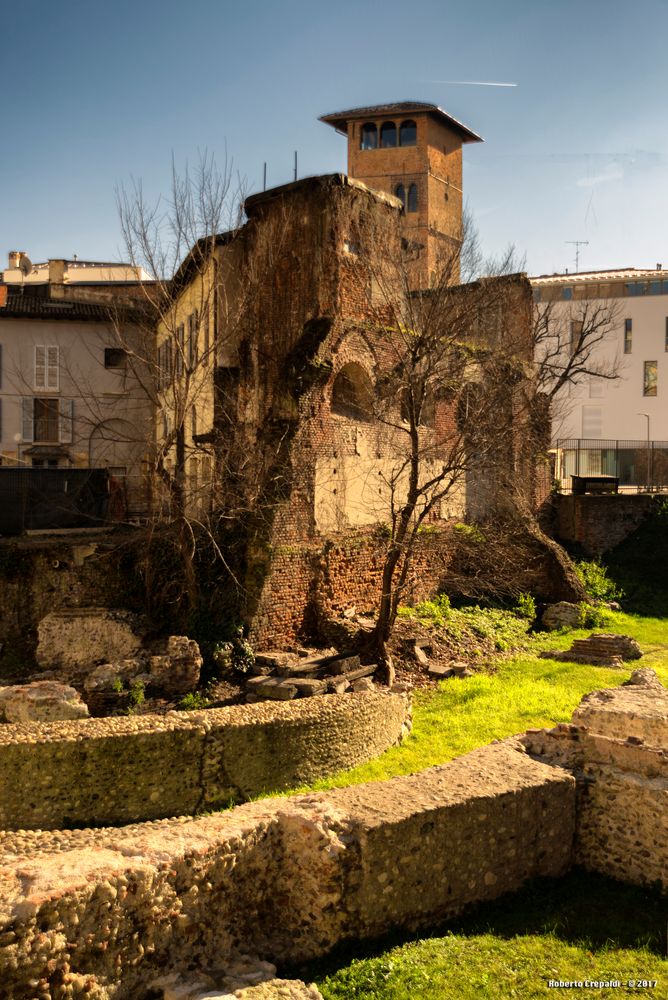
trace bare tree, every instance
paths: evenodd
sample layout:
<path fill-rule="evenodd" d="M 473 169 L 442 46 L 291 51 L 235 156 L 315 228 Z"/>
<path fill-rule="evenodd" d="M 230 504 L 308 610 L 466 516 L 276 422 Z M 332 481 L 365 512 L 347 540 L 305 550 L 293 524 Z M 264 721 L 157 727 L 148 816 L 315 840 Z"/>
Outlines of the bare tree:
<path fill-rule="evenodd" d="M 537 386 L 545 401 L 552 422 L 558 421 L 566 406 L 566 390 L 587 380 L 615 381 L 620 377 L 620 360 L 618 354 L 606 350 L 606 345 L 618 322 L 620 313 L 618 304 L 606 299 L 587 299 L 567 303 L 551 298 L 535 304 L 533 331 Z"/>
<path fill-rule="evenodd" d="M 113 312 L 117 341 L 156 418 L 145 444 L 152 487 L 150 530 L 170 533 L 177 543 L 182 577 L 174 591 L 177 598 L 182 589 L 191 608 L 195 605 L 198 586 L 195 557 L 199 537 L 203 532 L 218 557 L 224 558 L 211 529 L 210 512 L 214 505 L 215 479 L 213 432 L 216 361 L 224 347 L 215 336 L 220 328 L 234 326 L 233 309 L 241 309 L 238 295 L 232 308 L 220 277 L 220 257 L 232 245 L 241 223 L 243 202 L 240 182 L 234 185 L 231 166 L 226 162 L 220 170 L 212 155 L 202 153 L 194 169 L 186 168 L 181 174 L 173 162 L 169 195 L 149 202 L 140 181 L 117 190 L 117 206 L 124 246 L 123 254 L 131 264 L 143 267 L 151 279 L 141 285 L 134 302 L 135 326 L 140 328 L 141 336 L 130 341 L 126 334 L 125 303 Z"/>
<path fill-rule="evenodd" d="M 431 521 L 438 521 L 448 504 L 460 504 L 464 493 L 481 508 L 489 505 L 500 484 L 517 475 L 522 460 L 521 423 L 526 416 L 520 401 L 520 386 L 532 386 L 531 294 L 528 282 L 523 275 L 511 275 L 514 259 L 512 252 L 494 266 L 495 275 L 479 276 L 483 267 L 477 241 L 467 221 L 458 240 L 445 243 L 427 289 L 416 287 L 418 247 L 405 238 L 390 244 L 366 222 L 350 227 L 357 245 L 357 279 L 368 287 L 371 321 L 376 331 L 383 360 L 378 399 L 371 401 L 374 419 L 387 430 L 386 441 L 394 460 L 383 471 L 387 500 L 388 537 L 383 561 L 381 594 L 370 647 L 379 661 L 388 663 L 387 647 L 399 606 L 406 592 L 419 535 Z M 477 280 L 461 283 L 475 274 Z"/>

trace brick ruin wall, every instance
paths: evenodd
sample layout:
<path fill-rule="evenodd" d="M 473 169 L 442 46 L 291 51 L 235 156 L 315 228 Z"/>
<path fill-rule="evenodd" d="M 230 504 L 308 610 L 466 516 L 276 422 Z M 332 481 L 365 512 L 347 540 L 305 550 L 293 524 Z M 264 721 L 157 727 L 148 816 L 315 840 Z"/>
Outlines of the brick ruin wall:
<path fill-rule="evenodd" d="M 171 712 L 164 716 L 139 716 L 0 726 L 0 829 L 55 829 L 74 826 L 114 824 L 204 812 L 273 791 L 296 787 L 372 759 L 400 740 L 409 725 L 410 711 L 407 695 L 384 692 L 320 696 L 285 704 L 273 702 L 189 712 Z"/>
<path fill-rule="evenodd" d="M 339 942 L 377 936 L 395 927 L 416 928 L 459 913 L 467 904 L 496 898 L 535 876 L 559 876 L 569 868 L 575 819 L 575 782 L 567 773 L 532 760 L 519 745 L 496 744 L 415 776 L 282 800 L 265 800 L 197 820 L 168 820 L 122 829 L 0 835 L 0 977 L 7 1000 L 30 1000 L 57 987 L 59 999 L 134 1000 L 159 976 L 184 967 L 221 967 L 232 955 L 251 952 L 276 963 L 300 962 L 327 953 Z"/>
<path fill-rule="evenodd" d="M 555 498 L 556 510 L 555 530 L 557 537 L 565 542 L 579 543 L 588 555 L 599 556 L 613 549 L 639 527 L 651 511 L 653 500 L 652 496 L 634 494 L 586 495 L 561 495 Z"/>

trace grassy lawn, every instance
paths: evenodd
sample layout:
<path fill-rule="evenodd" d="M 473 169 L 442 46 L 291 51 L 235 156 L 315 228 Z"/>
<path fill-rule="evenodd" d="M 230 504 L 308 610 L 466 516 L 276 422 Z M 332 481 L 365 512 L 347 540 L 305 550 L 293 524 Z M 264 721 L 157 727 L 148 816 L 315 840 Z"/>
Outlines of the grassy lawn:
<path fill-rule="evenodd" d="M 560 881 L 541 880 L 527 885 L 521 892 L 478 909 L 422 938 L 387 939 L 374 945 L 359 943 L 300 973 L 306 978 L 315 980 L 326 1000 L 467 1000 L 553 997 L 560 995 L 605 998 L 642 995 L 668 999 L 668 903 L 651 892 L 576 870 Z M 414 700 L 414 731 L 402 747 L 394 748 L 375 761 L 316 784 L 323 789 L 414 772 L 445 761 L 491 741 L 528 729 L 568 721 L 584 693 L 621 684 L 636 666 L 651 666 L 668 687 L 668 620 L 615 613 L 608 624 L 596 630 L 626 633 L 637 639 L 645 655 L 622 671 L 537 658 L 539 650 L 567 648 L 574 638 L 590 634 L 591 630 L 534 636 L 530 651 L 498 659 L 495 671 L 441 683 L 436 691 L 416 693 Z M 548 980 L 620 980 L 620 986 L 561 989 L 549 988 Z M 655 987 L 630 987 L 630 981 L 657 980 Z"/>
<path fill-rule="evenodd" d="M 574 869 L 564 880 L 535 880 L 518 893 L 476 909 L 471 914 L 434 930 L 429 936 L 411 940 L 387 939 L 362 949 L 360 944 L 300 971 L 301 976 L 315 980 L 326 1000 L 466 1000 L 553 997 L 559 995 L 606 998 L 642 995 L 665 999 L 668 995 L 668 964 L 665 959 L 666 901 L 639 888 L 622 886 L 605 878 Z M 548 981 L 620 980 L 620 986 L 570 990 L 549 988 Z M 629 980 L 658 980 L 653 988 L 629 987 Z"/>
<path fill-rule="evenodd" d="M 645 655 L 623 670 L 568 663 L 539 658 L 536 653 L 542 650 L 568 648 L 574 638 L 589 635 L 592 630 L 576 630 L 564 633 L 537 634 L 531 641 L 532 651 L 497 659 L 494 672 L 477 674 L 469 679 L 442 681 L 437 690 L 415 692 L 413 706 L 414 729 L 410 737 L 399 747 L 392 748 L 374 761 L 318 782 L 313 787 L 321 790 L 412 773 L 443 762 L 497 739 L 532 728 L 549 726 L 568 721 L 583 695 L 591 691 L 621 684 L 636 666 L 648 666 L 655 669 L 663 683 L 668 686 L 668 620 L 643 617 L 611 612 L 611 623 L 595 631 L 612 631 L 630 635 L 637 639 Z"/>

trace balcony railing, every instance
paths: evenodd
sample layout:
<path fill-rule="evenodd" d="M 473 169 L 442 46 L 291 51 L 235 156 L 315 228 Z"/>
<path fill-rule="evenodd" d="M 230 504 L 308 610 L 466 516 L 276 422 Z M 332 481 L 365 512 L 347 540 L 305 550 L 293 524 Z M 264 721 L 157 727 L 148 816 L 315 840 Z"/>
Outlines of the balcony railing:
<path fill-rule="evenodd" d="M 557 443 L 555 476 L 562 492 L 571 492 L 571 476 L 593 477 L 598 476 L 608 476 L 618 478 L 620 492 L 655 492 L 668 491 L 668 441 L 581 439 L 559 439 Z"/>

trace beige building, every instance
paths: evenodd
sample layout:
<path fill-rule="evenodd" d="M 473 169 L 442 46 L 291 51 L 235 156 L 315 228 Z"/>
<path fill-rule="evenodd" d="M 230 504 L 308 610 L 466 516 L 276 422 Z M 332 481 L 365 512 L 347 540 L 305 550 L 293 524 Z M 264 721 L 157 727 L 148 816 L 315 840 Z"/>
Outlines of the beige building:
<path fill-rule="evenodd" d="M 146 458 L 152 447 L 151 407 L 142 388 L 137 364 L 150 354 L 153 345 L 145 343 L 127 308 L 124 313 L 106 303 L 104 286 L 97 301 L 93 285 L 82 289 L 72 280 L 67 287 L 51 267 L 51 281 L 44 270 L 42 282 L 0 284 L 0 459 L 3 466 L 46 468 L 106 468 L 123 485 L 129 515 L 141 513 L 147 505 Z"/>

